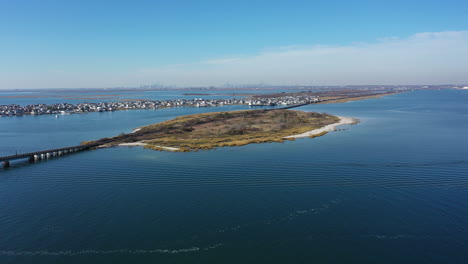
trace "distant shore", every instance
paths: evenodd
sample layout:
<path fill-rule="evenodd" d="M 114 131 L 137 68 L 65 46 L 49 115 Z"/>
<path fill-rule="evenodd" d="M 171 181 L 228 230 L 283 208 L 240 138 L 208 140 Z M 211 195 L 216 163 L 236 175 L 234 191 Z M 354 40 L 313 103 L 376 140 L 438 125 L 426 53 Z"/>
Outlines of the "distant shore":
<path fill-rule="evenodd" d="M 257 106 L 268 107 L 285 107 L 293 105 L 330 103 L 339 103 L 380 97 L 401 92 L 402 91 L 388 91 L 384 92 L 378 91 L 362 91 L 351 90 L 347 91 L 306 92 L 286 93 L 264 94 L 243 98 L 205 99 L 200 98 L 186 99 L 160 100 L 138 99 L 130 99 L 126 101 L 118 100 L 114 102 L 101 102 L 95 103 L 85 102 L 76 104 L 64 103 L 58 103 L 49 105 L 45 104 L 37 104 L 22 106 L 16 104 L 0 105 L 0 117 L 7 117 L 29 115 L 40 115 L 49 114 L 57 115 L 68 114 L 96 112 L 104 112 L 121 110 L 140 109 L 157 109 L 177 107 L 211 107 L 231 105 L 247 105 L 253 107 Z M 103 100 L 108 98 L 99 98 Z"/>
<path fill-rule="evenodd" d="M 389 95 L 400 93 L 401 92 L 388 92 L 386 93 L 382 93 L 378 94 L 368 95 L 353 97 L 342 98 L 340 97 L 322 97 L 320 102 L 317 102 L 317 104 L 327 104 L 340 103 L 344 103 L 354 101 L 364 100 L 369 99 L 380 98 Z"/>

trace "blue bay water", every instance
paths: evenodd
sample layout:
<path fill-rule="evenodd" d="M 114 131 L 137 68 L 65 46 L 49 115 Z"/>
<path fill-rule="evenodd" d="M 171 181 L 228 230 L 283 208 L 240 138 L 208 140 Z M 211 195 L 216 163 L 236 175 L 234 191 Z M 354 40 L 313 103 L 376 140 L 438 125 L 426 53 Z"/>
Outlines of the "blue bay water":
<path fill-rule="evenodd" d="M 123 147 L 83 152 L 34 164 L 14 161 L 11 168 L 0 170 L 0 263 L 427 263 L 467 263 L 468 244 L 468 95 L 466 91 L 447 90 L 443 91 L 417 91 L 375 99 L 338 104 L 304 106 L 297 110 L 324 112 L 361 119 L 361 123 L 314 139 L 303 139 L 282 143 L 259 144 L 189 153 L 158 152 L 137 147 Z M 222 111 L 247 108 L 243 105 L 217 108 L 176 108 L 160 110 L 137 110 L 62 116 L 58 119 L 51 116 L 0 118 L 0 155 L 46 148 L 73 145 L 83 141 L 129 132 L 136 127 L 169 119 L 181 115 L 209 111 Z"/>

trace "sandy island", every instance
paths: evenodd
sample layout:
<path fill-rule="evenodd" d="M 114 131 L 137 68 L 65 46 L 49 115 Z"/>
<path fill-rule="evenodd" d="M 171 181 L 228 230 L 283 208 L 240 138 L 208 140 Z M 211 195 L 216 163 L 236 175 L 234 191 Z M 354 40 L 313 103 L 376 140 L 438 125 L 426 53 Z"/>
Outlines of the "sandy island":
<path fill-rule="evenodd" d="M 256 143 L 262 143 L 283 142 L 303 137 L 316 137 L 324 135 L 328 132 L 335 130 L 337 126 L 354 124 L 359 121 L 352 118 L 335 116 L 325 113 L 308 112 L 285 109 L 258 109 L 254 110 L 246 110 L 206 113 L 183 116 L 170 120 L 134 129 L 131 133 L 123 134 L 110 138 L 103 138 L 96 141 L 85 142 L 81 144 L 92 144 L 101 147 L 124 146 L 128 147 L 139 146 L 155 150 L 188 152 L 201 150 L 212 149 L 219 147 L 239 146 Z"/>
<path fill-rule="evenodd" d="M 339 117 L 341 121 L 331 124 L 327 125 L 321 128 L 315 129 L 304 133 L 283 137 L 286 138 L 300 138 L 309 137 L 322 134 L 322 133 L 326 132 L 335 131 L 337 126 L 357 124 L 358 120 L 353 118 L 347 117 Z M 148 145 L 148 144 L 142 141 L 137 141 L 139 142 L 125 143 L 121 143 L 117 145 L 120 146 L 125 146 L 129 147 L 136 146 L 144 146 Z M 155 147 L 170 151 L 180 151 L 180 148 L 160 146 L 153 146 Z M 132 133 L 139 131 L 142 128 L 136 128 Z"/>
<path fill-rule="evenodd" d="M 298 138 L 309 137 L 320 134 L 326 132 L 334 131 L 338 126 L 355 124 L 359 121 L 357 119 L 346 117 L 339 117 L 340 121 L 336 123 L 330 124 L 318 129 L 316 129 L 300 134 L 288 136 L 284 137 L 287 138 Z"/>

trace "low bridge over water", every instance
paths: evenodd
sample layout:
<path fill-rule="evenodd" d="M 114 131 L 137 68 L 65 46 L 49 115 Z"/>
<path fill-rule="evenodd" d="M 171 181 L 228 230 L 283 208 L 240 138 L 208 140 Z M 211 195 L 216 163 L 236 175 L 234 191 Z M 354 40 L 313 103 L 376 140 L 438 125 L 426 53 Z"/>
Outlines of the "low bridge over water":
<path fill-rule="evenodd" d="M 96 147 L 102 143 L 97 144 L 89 144 L 73 146 L 61 148 L 32 152 L 0 157 L 0 161 L 4 168 L 10 167 L 10 161 L 22 159 L 27 159 L 32 162 L 43 159 L 47 159 L 47 158 L 60 156 L 71 153 L 90 149 L 91 148 Z M 302 103 L 304 104 L 299 104 L 286 106 L 282 107 L 269 109 L 270 110 L 276 110 L 289 109 L 306 105 L 311 103 Z"/>
<path fill-rule="evenodd" d="M 75 152 L 77 152 L 89 149 L 98 145 L 94 144 L 87 144 L 85 145 L 80 145 L 67 147 L 40 151 L 24 153 L 7 156 L 0 157 L 0 161 L 5 168 L 9 167 L 12 160 L 27 159 L 30 161 L 36 161 L 42 159 L 46 159 L 52 157 L 60 156 Z"/>

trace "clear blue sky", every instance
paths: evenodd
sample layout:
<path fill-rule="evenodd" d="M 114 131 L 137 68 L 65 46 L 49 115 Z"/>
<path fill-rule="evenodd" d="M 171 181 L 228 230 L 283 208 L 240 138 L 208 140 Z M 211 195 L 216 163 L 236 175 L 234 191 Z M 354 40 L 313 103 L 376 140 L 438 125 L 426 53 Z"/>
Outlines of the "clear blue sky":
<path fill-rule="evenodd" d="M 64 87 L 82 86 L 95 87 L 128 85 L 162 81 L 168 84 L 178 81 L 161 77 L 161 70 L 172 65 L 193 65 L 188 68 L 193 71 L 194 63 L 225 58 L 256 56 L 267 50 L 288 46 L 311 46 L 318 45 L 347 47 L 362 43 L 375 43 L 379 38 L 398 37 L 404 39 L 423 32 L 468 31 L 468 1 L 457 0 L 433 1 L 377 1 L 339 1 L 335 0 L 321 1 L 120 1 L 100 1 L 0 0 L 0 89 L 17 88 Z M 240 75 L 238 80 L 232 76 L 226 76 L 226 82 L 244 83 Z M 183 68 L 178 69 L 181 73 L 181 78 L 189 78 Z M 146 69 L 157 69 L 153 77 L 148 73 Z M 262 81 L 268 82 L 268 74 L 263 72 Z M 211 84 L 206 77 L 202 83 Z M 213 85 L 224 80 L 213 80 Z M 247 80 L 256 81 L 251 75 Z M 183 84 L 190 84 L 190 80 L 185 80 Z M 341 78 L 337 83 L 347 81 Z"/>

